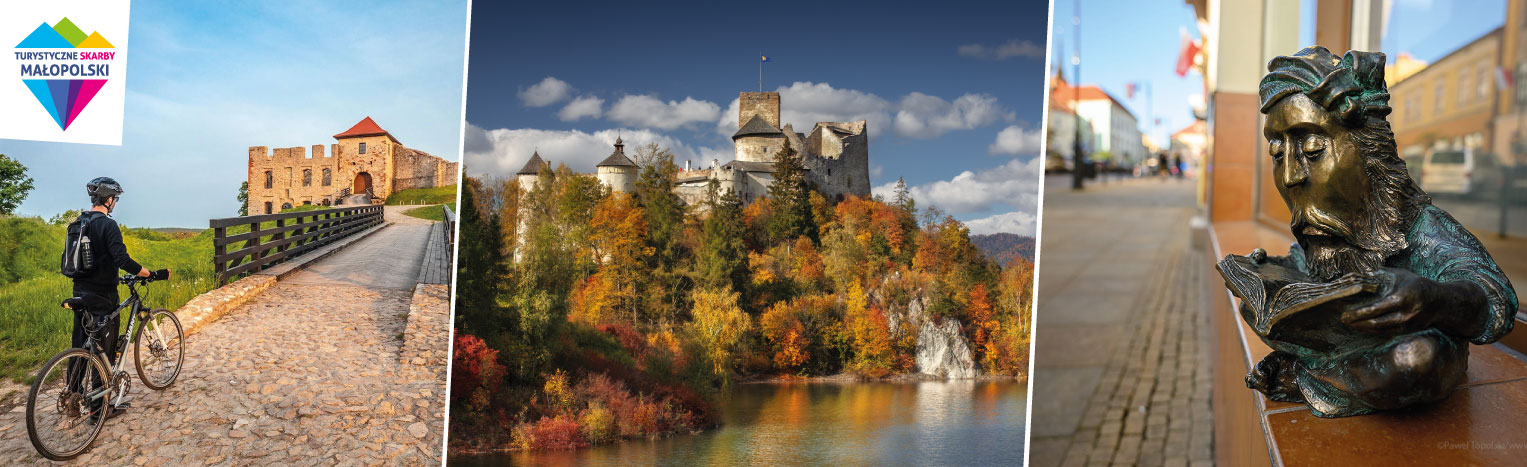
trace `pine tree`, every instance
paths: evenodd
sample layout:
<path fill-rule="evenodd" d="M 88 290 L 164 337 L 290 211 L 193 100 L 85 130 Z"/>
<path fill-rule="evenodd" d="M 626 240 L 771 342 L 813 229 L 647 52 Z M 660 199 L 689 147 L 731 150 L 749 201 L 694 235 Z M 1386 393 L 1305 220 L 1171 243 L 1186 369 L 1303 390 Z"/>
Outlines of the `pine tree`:
<path fill-rule="evenodd" d="M 701 224 L 700 249 L 697 253 L 697 285 L 701 287 L 719 288 L 728 287 L 741 292 L 748 283 L 748 251 L 744 240 L 747 234 L 742 212 L 742 203 L 735 191 L 727 190 L 723 195 L 716 180 L 711 180 L 708 189 L 707 207 L 708 215 Z"/>
<path fill-rule="evenodd" d="M 811 182 L 807 179 L 806 170 L 794 149 L 787 140 L 775 157 L 773 176 L 773 180 L 767 195 L 775 202 L 775 210 L 768 226 L 769 234 L 774 242 L 790 241 L 800 236 L 807 236 L 815 242 L 819 238 L 811 203 Z"/>
<path fill-rule="evenodd" d="M 914 216 L 916 212 L 915 202 L 910 195 L 909 190 L 903 178 L 899 177 L 894 189 L 894 197 L 892 201 L 892 205 L 903 211 L 909 216 Z"/>

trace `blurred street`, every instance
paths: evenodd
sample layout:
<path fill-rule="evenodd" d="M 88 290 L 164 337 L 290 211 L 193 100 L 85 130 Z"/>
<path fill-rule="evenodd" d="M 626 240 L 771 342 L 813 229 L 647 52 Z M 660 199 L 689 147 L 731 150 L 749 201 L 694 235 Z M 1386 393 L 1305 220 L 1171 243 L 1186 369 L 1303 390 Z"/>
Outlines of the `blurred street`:
<path fill-rule="evenodd" d="M 1066 177 L 1052 176 L 1046 179 L 1032 397 L 1031 465 L 1038 467 L 1096 465 L 1209 465 L 1212 461 L 1212 427 L 1208 315 L 1201 277 L 1208 272 L 1201 252 L 1192 247 L 1190 221 L 1195 211 L 1195 183 L 1187 180 L 1131 179 L 1088 184 L 1084 191 L 1072 192 Z"/>

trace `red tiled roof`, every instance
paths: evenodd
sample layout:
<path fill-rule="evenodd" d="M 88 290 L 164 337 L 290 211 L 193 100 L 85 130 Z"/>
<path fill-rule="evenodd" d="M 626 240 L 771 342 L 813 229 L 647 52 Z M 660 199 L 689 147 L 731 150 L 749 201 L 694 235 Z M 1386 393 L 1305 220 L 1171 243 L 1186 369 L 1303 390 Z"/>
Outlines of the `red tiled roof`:
<path fill-rule="evenodd" d="M 334 135 L 335 139 L 351 137 L 359 137 L 385 135 L 396 142 L 396 138 L 373 121 L 371 117 L 367 116 L 348 130 L 344 132 Z"/>

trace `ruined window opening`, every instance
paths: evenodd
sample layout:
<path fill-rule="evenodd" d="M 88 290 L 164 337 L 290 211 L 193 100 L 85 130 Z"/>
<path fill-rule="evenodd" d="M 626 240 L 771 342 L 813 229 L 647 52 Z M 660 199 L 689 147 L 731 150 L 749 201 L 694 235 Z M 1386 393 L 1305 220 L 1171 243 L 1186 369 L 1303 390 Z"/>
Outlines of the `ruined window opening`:
<path fill-rule="evenodd" d="M 271 171 L 264 172 L 265 178 L 264 188 L 268 189 L 273 188 L 273 175 Z"/>
<path fill-rule="evenodd" d="M 303 186 L 307 187 L 311 186 L 312 178 L 312 169 L 304 169 L 303 174 Z"/>
<path fill-rule="evenodd" d="M 332 176 L 331 169 L 325 168 L 322 173 L 322 186 L 331 186 L 332 182 Z"/>
<path fill-rule="evenodd" d="M 366 144 L 365 142 L 361 142 L 360 144 L 359 142 L 359 154 L 365 154 L 366 152 Z"/>
<path fill-rule="evenodd" d="M 313 203 L 309 200 L 304 200 L 303 203 L 304 206 L 307 206 L 312 204 Z"/>
<path fill-rule="evenodd" d="M 264 214 L 270 214 L 272 213 L 273 203 L 268 201 L 264 203 Z"/>

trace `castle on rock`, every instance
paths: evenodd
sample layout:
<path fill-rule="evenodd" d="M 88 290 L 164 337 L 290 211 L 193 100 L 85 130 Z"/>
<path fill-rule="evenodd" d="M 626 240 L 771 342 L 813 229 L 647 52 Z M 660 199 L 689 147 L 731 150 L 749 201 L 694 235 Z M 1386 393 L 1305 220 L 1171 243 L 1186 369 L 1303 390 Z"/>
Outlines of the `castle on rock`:
<path fill-rule="evenodd" d="M 780 97 L 778 92 L 741 92 L 739 99 L 738 130 L 732 137 L 735 150 L 734 160 L 722 164 L 719 160 L 713 160 L 709 167 L 698 169 L 686 166 L 678 175 L 675 191 L 685 202 L 694 205 L 704 201 L 710 181 L 716 181 L 722 190 L 735 192 L 746 203 L 766 195 L 773 180 L 774 158 L 787 142 L 796 152 L 817 190 L 829 200 L 838 201 L 849 195 L 867 197 L 870 193 L 867 128 L 867 121 L 845 122 L 817 122 L 809 133 L 798 133 L 788 124 L 780 127 Z M 639 168 L 625 153 L 623 142 L 617 137 L 613 152 L 596 166 L 596 178 L 613 192 L 633 192 Z M 534 186 L 539 171 L 550 164 L 536 152 L 516 175 L 522 189 L 529 190 Z"/>

